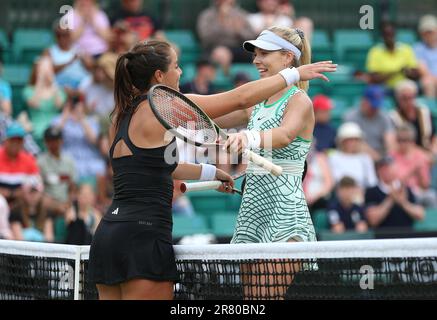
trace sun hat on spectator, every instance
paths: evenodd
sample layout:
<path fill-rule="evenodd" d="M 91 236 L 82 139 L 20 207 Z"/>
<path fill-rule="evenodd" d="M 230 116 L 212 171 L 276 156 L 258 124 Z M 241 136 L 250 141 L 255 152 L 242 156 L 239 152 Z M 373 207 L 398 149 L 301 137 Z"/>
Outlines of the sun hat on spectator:
<path fill-rule="evenodd" d="M 353 122 L 345 122 L 339 127 L 336 139 L 337 139 L 338 142 L 342 142 L 346 139 L 356 138 L 357 139 L 363 139 L 363 132 L 359 126 L 359 125 Z"/>

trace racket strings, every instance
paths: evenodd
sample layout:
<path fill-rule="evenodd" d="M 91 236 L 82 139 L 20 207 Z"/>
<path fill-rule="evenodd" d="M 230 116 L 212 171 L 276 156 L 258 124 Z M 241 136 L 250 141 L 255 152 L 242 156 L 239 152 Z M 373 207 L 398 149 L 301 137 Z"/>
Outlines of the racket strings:
<path fill-rule="evenodd" d="M 208 118 L 200 111 L 178 96 L 171 92 L 163 90 L 153 90 L 152 98 L 154 101 L 155 109 L 159 114 L 163 120 L 167 122 L 172 128 L 187 138 L 201 144 L 211 143 L 215 143 L 217 139 L 217 134 L 215 129 Z"/>

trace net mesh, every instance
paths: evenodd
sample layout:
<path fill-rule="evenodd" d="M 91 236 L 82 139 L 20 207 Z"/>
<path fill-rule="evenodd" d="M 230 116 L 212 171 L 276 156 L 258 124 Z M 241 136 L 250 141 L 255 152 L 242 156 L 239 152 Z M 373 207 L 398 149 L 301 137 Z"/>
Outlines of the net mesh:
<path fill-rule="evenodd" d="M 314 243 L 225 245 L 175 246 L 175 251 L 180 280 L 174 287 L 176 299 L 204 300 L 209 299 L 245 299 L 249 300 L 268 299 L 437 299 L 437 239 L 425 238 L 423 239 L 336 241 Z M 0 299 L 98 299 L 96 287 L 87 281 L 88 253 L 89 247 L 20 242 L 0 240 Z"/>
<path fill-rule="evenodd" d="M 152 107 L 157 115 L 165 122 L 166 122 L 175 135 L 179 135 L 179 137 L 194 143 L 203 145 L 214 144 L 218 138 L 216 130 L 208 117 L 197 107 L 183 95 L 166 87 L 155 87 L 149 95 Z"/>

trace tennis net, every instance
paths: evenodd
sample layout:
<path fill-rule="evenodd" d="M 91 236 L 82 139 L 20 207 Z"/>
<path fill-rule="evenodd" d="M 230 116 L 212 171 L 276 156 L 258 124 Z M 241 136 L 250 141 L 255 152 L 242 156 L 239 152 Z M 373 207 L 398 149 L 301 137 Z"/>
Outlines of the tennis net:
<path fill-rule="evenodd" d="M 303 243 L 188 245 L 175 245 L 175 251 L 180 280 L 175 286 L 175 298 L 192 300 L 231 299 L 437 299 L 437 238 L 409 239 L 334 241 Z M 77 246 L 9 241 L 0 239 L 0 299 L 97 299 L 97 289 L 87 281 L 88 246 Z"/>

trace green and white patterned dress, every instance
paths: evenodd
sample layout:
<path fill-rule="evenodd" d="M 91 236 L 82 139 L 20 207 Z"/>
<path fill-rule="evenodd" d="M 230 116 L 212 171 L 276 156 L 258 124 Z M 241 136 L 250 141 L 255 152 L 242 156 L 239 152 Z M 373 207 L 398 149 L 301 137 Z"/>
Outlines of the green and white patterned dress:
<path fill-rule="evenodd" d="M 290 240 L 301 241 L 316 241 L 316 236 L 305 198 L 302 186 L 302 176 L 305 160 L 312 142 L 298 137 L 285 147 L 268 151 L 263 149 L 253 150 L 257 153 L 270 159 L 275 163 L 282 166 L 284 170 L 282 176 L 276 177 L 250 163 L 247 170 L 245 191 L 243 197 L 233 237 L 230 243 L 257 243 L 286 242 Z M 270 105 L 258 104 L 253 111 L 247 128 L 261 131 L 267 130 L 281 126 L 284 111 L 288 104 L 289 98 L 301 90 L 294 86 L 276 102 Z"/>

